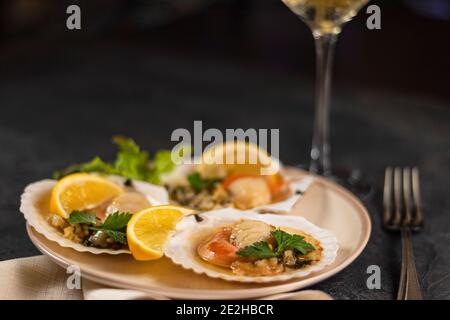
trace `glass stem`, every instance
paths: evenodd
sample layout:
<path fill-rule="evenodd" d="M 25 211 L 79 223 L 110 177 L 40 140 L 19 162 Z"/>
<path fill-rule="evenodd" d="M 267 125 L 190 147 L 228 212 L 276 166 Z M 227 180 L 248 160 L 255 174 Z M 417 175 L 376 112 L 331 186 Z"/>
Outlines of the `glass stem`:
<path fill-rule="evenodd" d="M 330 152 L 329 135 L 329 116 L 330 88 L 332 65 L 334 52 L 334 48 L 338 35 L 336 34 L 314 34 L 316 50 L 316 61 L 317 65 L 316 86 L 315 115 L 312 146 L 311 153 L 311 158 L 310 171 L 322 175 L 327 176 L 331 174 Z"/>

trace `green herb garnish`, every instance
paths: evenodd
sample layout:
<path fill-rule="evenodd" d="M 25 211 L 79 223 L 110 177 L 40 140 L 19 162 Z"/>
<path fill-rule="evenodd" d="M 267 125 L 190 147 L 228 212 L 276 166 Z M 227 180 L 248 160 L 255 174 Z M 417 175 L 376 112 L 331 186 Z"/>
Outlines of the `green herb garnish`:
<path fill-rule="evenodd" d="M 125 213 L 115 212 L 115 213 L 108 215 L 106 219 L 101 226 L 102 229 L 106 230 L 119 231 L 125 229 L 128 223 L 132 216 L 132 214 L 130 213 Z"/>
<path fill-rule="evenodd" d="M 188 176 L 188 180 L 190 185 L 194 190 L 198 192 L 205 189 L 210 189 L 216 184 L 222 180 L 220 179 L 205 179 L 201 177 L 200 173 L 196 172 L 194 172 Z"/>
<path fill-rule="evenodd" d="M 147 151 L 142 151 L 133 139 L 120 136 L 115 136 L 112 143 L 117 144 L 118 150 L 115 161 L 111 163 L 106 162 L 99 157 L 96 157 L 89 162 L 70 166 L 67 168 L 53 173 L 54 179 L 60 179 L 67 175 L 78 172 L 84 172 L 88 173 L 95 172 L 103 174 L 116 174 L 131 179 L 135 179 L 157 184 L 161 184 L 161 175 L 172 171 L 175 167 L 171 155 L 171 151 L 167 150 L 162 150 L 156 153 L 152 162 Z M 184 153 L 184 148 L 180 153 Z"/>
<path fill-rule="evenodd" d="M 115 242 L 121 244 L 126 244 L 126 227 L 128 223 L 132 216 L 132 213 L 126 213 L 116 212 L 109 215 L 103 223 L 99 225 L 95 225 L 96 222 L 96 213 L 90 213 L 75 211 L 70 214 L 69 219 L 69 224 L 90 224 L 94 225 L 89 228 L 92 230 L 101 231 L 105 231 L 108 235 Z"/>
<path fill-rule="evenodd" d="M 96 214 L 94 213 L 83 212 L 77 211 L 73 211 L 70 215 L 68 221 L 71 225 L 80 224 L 95 224 L 96 220 Z"/>
<path fill-rule="evenodd" d="M 294 234 L 290 234 L 278 229 L 271 232 L 276 242 L 276 248 L 272 249 L 269 244 L 263 241 L 255 243 L 240 250 L 236 254 L 240 256 L 247 257 L 254 257 L 260 259 L 275 257 L 281 256 L 286 250 L 293 250 L 298 252 L 303 255 L 305 255 L 309 252 L 315 250 L 314 246 L 304 240 L 304 237 Z"/>
<path fill-rule="evenodd" d="M 156 153 L 154 158 L 153 165 L 153 169 L 154 173 L 166 173 L 170 172 L 174 169 L 176 165 L 175 164 L 172 160 L 172 155 L 171 151 L 165 150 L 161 150 Z"/>
<path fill-rule="evenodd" d="M 116 173 L 122 176 L 132 179 L 143 180 L 147 181 L 151 172 L 149 168 L 149 155 L 146 151 L 141 151 L 139 146 L 131 139 L 126 138 L 121 136 L 117 136 L 113 138 L 113 142 L 118 146 L 119 150 L 117 154 L 116 159 L 113 166 Z"/>
<path fill-rule="evenodd" d="M 257 242 L 250 246 L 248 246 L 242 249 L 237 252 L 237 255 L 245 257 L 255 257 L 260 259 L 276 257 L 278 255 L 269 247 L 268 243 L 267 243 L 263 241 L 259 241 L 261 242 Z"/>
<path fill-rule="evenodd" d="M 315 250 L 314 246 L 304 240 L 304 237 L 297 234 L 290 234 L 279 229 L 272 232 L 272 234 L 275 239 L 277 243 L 277 250 L 276 248 L 277 255 L 281 255 L 284 251 L 289 250 L 295 250 L 299 252 L 303 255 L 305 255 L 309 252 Z"/>
<path fill-rule="evenodd" d="M 124 213 L 116 212 L 109 215 L 101 226 L 91 227 L 91 229 L 101 231 L 105 231 L 108 235 L 108 236 L 112 238 L 114 242 L 121 244 L 127 244 L 126 231 L 126 227 L 128 223 L 132 216 L 132 213 Z"/>
<path fill-rule="evenodd" d="M 70 174 L 79 172 L 83 172 L 87 173 L 96 172 L 106 174 L 115 174 L 116 172 L 114 168 L 111 164 L 104 162 L 100 157 L 96 157 L 90 161 L 86 163 L 72 165 L 62 170 L 57 171 L 53 172 L 53 178 L 58 180 Z"/>
<path fill-rule="evenodd" d="M 107 234 L 115 243 L 124 244 L 124 245 L 127 244 L 126 232 L 109 230 L 104 230 Z"/>

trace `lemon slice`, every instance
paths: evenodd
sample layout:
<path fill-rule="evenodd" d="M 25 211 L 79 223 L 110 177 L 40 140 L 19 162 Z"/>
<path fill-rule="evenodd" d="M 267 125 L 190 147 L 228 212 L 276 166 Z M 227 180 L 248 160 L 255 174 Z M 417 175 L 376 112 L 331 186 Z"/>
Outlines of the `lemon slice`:
<path fill-rule="evenodd" d="M 116 197 L 123 192 L 122 188 L 113 182 L 97 176 L 84 173 L 75 173 L 67 176 L 58 182 L 55 186 L 52 191 L 50 206 L 51 212 L 55 213 L 67 219 L 72 211 L 81 211 L 95 208 Z"/>
<path fill-rule="evenodd" d="M 127 239 L 129 248 L 135 259 L 142 261 L 160 259 L 163 255 L 164 247 L 166 242 L 174 232 L 176 224 L 185 216 L 194 212 L 193 210 L 178 206 L 170 205 L 161 205 L 145 209 L 133 215 L 127 226 Z"/>
<path fill-rule="evenodd" d="M 271 175 L 277 173 L 280 164 L 276 161 L 263 149 L 254 144 L 243 141 L 232 141 L 226 143 L 214 146 L 205 151 L 202 156 L 202 163 L 197 166 L 197 169 L 204 178 L 222 178 L 226 176 L 239 174 L 240 175 Z"/>

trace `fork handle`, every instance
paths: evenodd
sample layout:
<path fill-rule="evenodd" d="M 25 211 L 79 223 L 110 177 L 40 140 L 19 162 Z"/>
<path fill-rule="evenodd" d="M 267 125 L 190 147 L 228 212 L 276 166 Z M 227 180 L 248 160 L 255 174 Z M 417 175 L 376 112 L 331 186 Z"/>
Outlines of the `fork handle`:
<path fill-rule="evenodd" d="M 411 230 L 406 227 L 401 227 L 402 245 L 402 262 L 400 282 L 397 300 L 421 300 L 422 296 L 414 260 L 412 241 Z"/>

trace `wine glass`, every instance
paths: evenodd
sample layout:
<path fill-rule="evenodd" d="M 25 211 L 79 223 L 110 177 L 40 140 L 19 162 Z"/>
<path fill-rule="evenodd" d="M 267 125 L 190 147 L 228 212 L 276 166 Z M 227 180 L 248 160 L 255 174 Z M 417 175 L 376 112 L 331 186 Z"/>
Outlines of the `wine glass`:
<path fill-rule="evenodd" d="M 329 116 L 331 73 L 335 44 L 344 24 L 352 19 L 358 12 L 369 0 L 282 0 L 286 5 L 310 27 L 315 40 L 317 68 L 314 129 L 312 142 L 310 171 L 317 174 L 332 178 L 349 187 L 356 193 L 365 193 L 369 192 L 370 186 L 362 181 L 358 175 L 358 171 L 350 172 L 332 172 L 330 160 L 329 127 Z"/>

